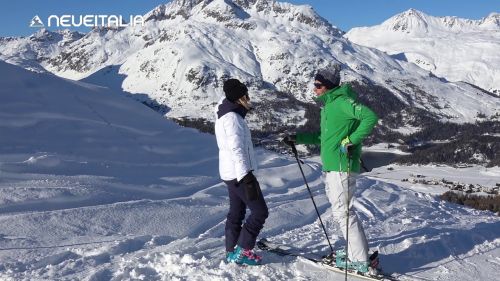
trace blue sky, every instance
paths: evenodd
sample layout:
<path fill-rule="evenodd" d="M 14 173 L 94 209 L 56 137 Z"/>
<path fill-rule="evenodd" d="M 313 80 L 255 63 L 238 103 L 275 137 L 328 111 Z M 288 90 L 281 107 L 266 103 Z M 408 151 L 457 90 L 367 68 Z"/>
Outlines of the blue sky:
<path fill-rule="evenodd" d="M 472 19 L 479 19 L 486 16 L 492 12 L 500 12 L 500 0 L 364 0 L 289 0 L 285 2 L 300 4 L 309 4 L 322 16 L 341 29 L 347 31 L 353 27 L 375 25 L 396 14 L 412 8 L 417 9 L 434 16 L 455 16 Z M 44 20 L 51 14 L 59 15 L 68 14 L 80 15 L 93 14 L 104 14 L 123 15 L 127 20 L 129 15 L 144 14 L 160 4 L 169 1 L 163 0 L 68 0 L 64 1 L 50 0 L 16 0 L 2 2 L 0 12 L 0 36 L 23 36 L 31 34 L 38 29 L 28 27 L 33 15 L 38 15 Z M 87 29 L 80 29 L 81 32 Z"/>

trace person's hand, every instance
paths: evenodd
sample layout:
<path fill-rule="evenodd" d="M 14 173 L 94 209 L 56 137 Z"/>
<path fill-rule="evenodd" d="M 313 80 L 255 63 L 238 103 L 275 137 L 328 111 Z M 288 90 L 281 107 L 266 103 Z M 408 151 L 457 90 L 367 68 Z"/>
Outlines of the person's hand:
<path fill-rule="evenodd" d="M 260 185 L 259 184 L 256 178 L 250 170 L 239 182 L 239 183 L 244 189 L 246 198 L 250 201 L 253 201 L 258 199 L 261 195 Z"/>
<path fill-rule="evenodd" d="M 291 134 L 289 135 L 285 135 L 285 136 L 282 140 L 282 142 L 289 146 L 294 146 L 296 142 L 296 136 L 295 134 Z"/>
<path fill-rule="evenodd" d="M 258 181 L 257 180 L 255 176 L 253 175 L 252 171 L 250 171 L 238 182 L 241 184 L 247 185 L 251 185 Z"/>
<path fill-rule="evenodd" d="M 341 143 L 340 149 L 342 153 L 347 154 L 349 153 L 353 146 L 353 145 L 350 140 L 348 136 L 342 140 Z"/>

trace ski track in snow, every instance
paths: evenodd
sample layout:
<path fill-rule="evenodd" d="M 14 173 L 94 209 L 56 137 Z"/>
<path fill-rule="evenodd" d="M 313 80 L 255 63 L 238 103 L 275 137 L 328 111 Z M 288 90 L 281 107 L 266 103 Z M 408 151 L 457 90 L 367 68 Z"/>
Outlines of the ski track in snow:
<path fill-rule="evenodd" d="M 309 280 L 329 275 L 319 270 L 305 271 L 308 266 L 295 258 L 266 255 L 266 265 L 251 270 L 222 262 L 224 225 L 227 203 L 224 185 L 218 184 L 214 186 L 203 186 L 195 192 L 183 196 L 156 200 L 146 199 L 52 211 L 29 212 L 0 217 L 2 229 L 13 228 L 24 232 L 16 238 L 3 236 L 2 257 L 12 256 L 3 265 L 1 276 L 7 278 L 30 280 L 89 276 L 89 280 L 229 280 L 236 278 L 247 280 Z M 498 254 L 500 221 L 484 213 L 450 205 L 425 194 L 363 177 L 359 183 L 356 205 L 367 232 L 371 248 L 380 250 L 385 269 L 437 280 L 453 280 L 446 276 L 465 267 L 469 270 L 471 278 L 481 274 L 469 259 L 479 255 L 489 256 Z M 281 187 L 262 185 L 270 208 L 270 216 L 261 235 L 319 254 L 329 250 L 304 186 L 297 174 L 290 177 L 276 176 L 275 170 L 283 167 L 268 167 L 256 174 L 265 181 L 265 173 L 275 174 L 273 181 L 288 182 Z M 332 221 L 319 172 L 305 169 L 324 221 L 335 247 L 343 247 L 338 228 Z M 488 263 L 491 268 L 498 268 L 498 261 Z"/>

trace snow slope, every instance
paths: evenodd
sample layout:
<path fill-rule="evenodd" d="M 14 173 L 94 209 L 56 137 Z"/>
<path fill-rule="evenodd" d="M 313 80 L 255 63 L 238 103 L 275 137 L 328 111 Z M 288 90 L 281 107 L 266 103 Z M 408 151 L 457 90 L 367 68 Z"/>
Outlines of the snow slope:
<path fill-rule="evenodd" d="M 412 62 L 438 76 L 443 77 L 450 81 L 464 81 L 500 95 L 500 52 L 500 13 L 493 13 L 480 20 L 471 20 L 454 17 L 434 17 L 417 10 L 411 9 L 403 13 L 396 15 L 377 26 L 353 28 L 344 36 L 354 43 L 379 49 L 399 59 Z"/>
<path fill-rule="evenodd" d="M 141 104 L 105 89 L 84 83 L 65 80 L 49 74 L 33 73 L 12 65 L 0 62 L 0 252 L 0 280 L 311 280 L 343 280 L 343 276 L 327 272 L 307 262 L 289 257 L 284 258 L 266 254 L 264 266 L 249 268 L 226 264 L 220 260 L 224 254 L 223 233 L 228 201 L 224 185 L 218 178 L 216 144 L 213 136 L 177 126 Z M 371 248 L 380 250 L 385 270 L 402 274 L 402 280 L 489 280 L 500 269 L 500 218 L 488 212 L 477 211 L 440 201 L 433 196 L 434 188 L 422 186 L 400 186 L 397 179 L 412 169 L 419 173 L 419 167 L 410 167 L 388 171 L 382 167 L 361 178 L 358 184 L 356 207 L 366 228 Z M 257 173 L 270 210 L 270 216 L 261 235 L 275 241 L 289 243 L 318 255 L 326 252 L 328 248 L 294 158 L 258 149 L 257 153 L 261 168 Z M 335 248 L 343 246 L 338 227 L 332 221 L 329 204 L 325 196 L 318 159 L 305 159 L 304 170 Z M 447 168 L 445 172 L 466 182 L 483 178 L 482 184 L 491 184 L 499 178 L 500 170 L 477 168 L 464 171 Z M 439 173 L 438 166 L 421 172 Z"/>

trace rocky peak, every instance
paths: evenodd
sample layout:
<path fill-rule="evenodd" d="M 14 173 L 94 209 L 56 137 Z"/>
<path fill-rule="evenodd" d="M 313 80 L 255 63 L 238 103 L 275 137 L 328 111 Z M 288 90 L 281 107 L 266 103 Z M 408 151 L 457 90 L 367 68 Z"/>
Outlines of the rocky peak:
<path fill-rule="evenodd" d="M 260 2 L 262 1 L 254 0 L 233 0 L 232 2 L 239 6 L 243 8 L 249 8 L 255 4 L 256 2 Z"/>
<path fill-rule="evenodd" d="M 451 31 L 455 32 L 485 30 L 483 29 L 492 30 L 490 29 L 499 30 L 500 28 L 500 13 L 493 13 L 486 17 L 480 20 L 475 20 L 460 18 L 455 16 L 437 17 L 431 16 L 414 9 L 410 9 L 387 20 L 384 24 L 388 30 L 409 33 L 427 33 L 432 30 L 435 31 L 443 31 L 447 32 Z"/>
<path fill-rule="evenodd" d="M 55 39 L 54 37 L 62 37 L 61 35 L 55 32 L 50 31 L 45 28 L 42 28 L 36 32 L 29 37 L 32 41 L 51 41 Z"/>
<path fill-rule="evenodd" d="M 484 27 L 500 30 L 500 13 L 491 13 L 490 15 L 485 18 L 482 19 L 480 25 Z"/>
<path fill-rule="evenodd" d="M 30 36 L 29 35 L 29 40 L 36 42 L 43 42 L 52 43 L 62 41 L 74 41 L 81 38 L 85 35 L 76 31 L 72 31 L 68 29 L 52 31 L 45 29 L 47 28 L 42 28 Z"/>
<path fill-rule="evenodd" d="M 427 31 L 428 24 L 427 21 L 427 15 L 419 11 L 412 8 L 387 20 L 384 24 L 394 31 L 399 31 L 407 33 L 418 30 Z"/>
<path fill-rule="evenodd" d="M 175 0 L 171 2 L 171 7 L 174 8 L 174 7 L 177 8 L 187 10 L 191 10 L 196 6 L 202 2 L 205 2 L 206 4 L 212 1 L 213 0 Z"/>
<path fill-rule="evenodd" d="M 158 6 L 154 9 L 145 15 L 145 21 L 155 20 L 159 21 L 167 19 L 173 19 L 177 17 L 177 16 L 181 16 L 186 19 L 190 16 L 192 9 L 203 1 L 205 5 L 212 0 L 174 0 L 167 4 L 163 4 Z"/>

